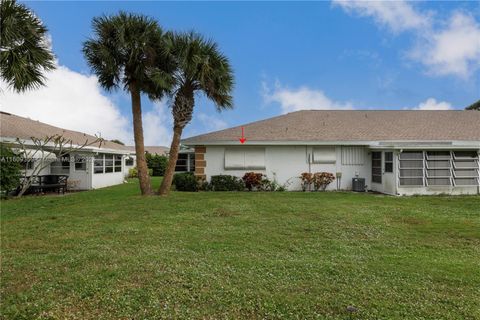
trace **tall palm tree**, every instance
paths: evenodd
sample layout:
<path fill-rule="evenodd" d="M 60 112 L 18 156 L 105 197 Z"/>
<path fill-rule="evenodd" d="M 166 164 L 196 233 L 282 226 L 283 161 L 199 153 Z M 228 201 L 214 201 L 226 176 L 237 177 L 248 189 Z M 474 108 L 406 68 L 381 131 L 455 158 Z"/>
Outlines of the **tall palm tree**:
<path fill-rule="evenodd" d="M 142 196 L 152 193 L 145 155 L 141 105 L 141 93 L 146 94 L 152 100 L 161 99 L 169 89 L 171 84 L 170 78 L 173 65 L 165 48 L 165 38 L 162 30 L 156 21 L 146 16 L 121 12 L 117 15 L 97 17 L 93 19 L 94 37 L 85 42 L 83 48 L 84 55 L 93 71 L 98 77 L 100 84 L 107 90 L 113 90 L 120 87 L 130 93 L 132 104 L 133 124 L 138 174 Z"/>
<path fill-rule="evenodd" d="M 19 4 L 14 0 L 0 0 L 0 76 L 8 85 L 18 92 L 22 92 L 29 89 L 34 89 L 45 84 L 44 72 L 55 68 L 54 57 L 46 37 L 48 31 L 39 18 L 23 4 Z"/>
<path fill-rule="evenodd" d="M 217 111 L 232 108 L 233 104 L 231 93 L 234 85 L 233 74 L 229 61 L 218 49 L 217 44 L 195 33 L 185 33 L 175 34 L 169 33 L 167 37 L 169 46 L 169 52 L 174 58 L 176 65 L 176 69 L 174 73 L 174 82 L 172 114 L 174 119 L 173 136 L 169 154 L 169 160 L 165 175 L 159 190 L 160 195 L 167 195 L 170 189 L 177 160 L 181 137 L 184 127 L 191 121 L 194 109 L 196 93 L 202 93 L 216 104 Z"/>

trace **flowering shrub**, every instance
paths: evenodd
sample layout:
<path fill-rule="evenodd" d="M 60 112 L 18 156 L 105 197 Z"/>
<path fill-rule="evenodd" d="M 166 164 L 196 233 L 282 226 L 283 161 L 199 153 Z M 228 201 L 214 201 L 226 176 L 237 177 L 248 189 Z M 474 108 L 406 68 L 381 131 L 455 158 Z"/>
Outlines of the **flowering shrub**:
<path fill-rule="evenodd" d="M 314 180 L 313 179 L 313 174 L 311 173 L 305 172 L 301 174 L 300 178 L 302 182 L 302 189 L 303 191 L 310 190 L 310 188 Z"/>
<path fill-rule="evenodd" d="M 262 173 L 248 172 L 243 176 L 242 180 L 244 181 L 246 187 L 249 191 L 261 189 L 263 180 L 264 180 L 264 176 Z"/>
<path fill-rule="evenodd" d="M 327 172 L 318 172 L 313 175 L 313 181 L 314 187 L 316 191 L 320 190 L 324 191 L 330 183 L 334 181 L 336 179 L 335 178 L 334 174 Z"/>

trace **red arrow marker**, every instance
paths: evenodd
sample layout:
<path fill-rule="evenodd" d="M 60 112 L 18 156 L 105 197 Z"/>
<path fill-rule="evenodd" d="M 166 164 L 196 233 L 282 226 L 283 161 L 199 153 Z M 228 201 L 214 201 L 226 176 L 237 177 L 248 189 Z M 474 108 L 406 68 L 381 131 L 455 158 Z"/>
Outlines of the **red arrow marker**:
<path fill-rule="evenodd" d="M 244 127 L 241 127 L 242 131 L 242 135 L 241 138 L 239 138 L 240 143 L 243 144 L 244 144 L 247 139 L 244 137 Z"/>

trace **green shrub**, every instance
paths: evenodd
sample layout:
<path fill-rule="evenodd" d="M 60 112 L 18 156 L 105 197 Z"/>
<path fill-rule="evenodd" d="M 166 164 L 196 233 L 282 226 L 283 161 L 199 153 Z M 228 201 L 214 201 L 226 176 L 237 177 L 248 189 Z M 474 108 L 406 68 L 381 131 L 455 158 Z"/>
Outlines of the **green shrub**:
<path fill-rule="evenodd" d="M 132 167 L 134 168 L 130 168 L 128 173 L 128 177 L 130 178 L 134 178 L 138 177 L 138 171 L 136 167 Z"/>
<path fill-rule="evenodd" d="M 285 189 L 284 187 L 279 185 L 275 180 L 270 180 L 265 176 L 264 176 L 261 181 L 261 185 L 260 185 L 259 189 L 263 191 L 285 191 Z"/>
<path fill-rule="evenodd" d="M 197 185 L 198 191 L 213 191 L 211 184 L 207 181 L 203 179 L 197 179 Z"/>
<path fill-rule="evenodd" d="M 130 178 L 137 178 L 138 176 L 138 171 L 137 167 L 134 167 L 129 169 L 128 176 Z M 148 175 L 151 176 L 153 175 L 153 169 L 148 169 Z"/>
<path fill-rule="evenodd" d="M 245 185 L 242 179 L 229 175 L 217 175 L 211 177 L 210 186 L 213 191 L 242 191 L 245 189 Z"/>
<path fill-rule="evenodd" d="M 152 169 L 152 174 L 149 175 L 158 176 L 164 176 L 165 172 L 168 162 L 168 158 L 165 156 L 147 153 L 146 154 L 146 160 L 148 168 Z"/>
<path fill-rule="evenodd" d="M 0 194 L 5 195 L 12 191 L 19 186 L 20 182 L 21 170 L 21 166 L 19 162 L 15 160 L 18 156 L 8 147 L 3 144 L 0 144 Z"/>
<path fill-rule="evenodd" d="M 179 173 L 175 174 L 173 178 L 173 182 L 172 182 L 175 187 L 177 191 L 189 191 L 191 192 L 198 191 L 198 183 L 196 178 L 192 172 L 188 172 L 184 173 Z"/>

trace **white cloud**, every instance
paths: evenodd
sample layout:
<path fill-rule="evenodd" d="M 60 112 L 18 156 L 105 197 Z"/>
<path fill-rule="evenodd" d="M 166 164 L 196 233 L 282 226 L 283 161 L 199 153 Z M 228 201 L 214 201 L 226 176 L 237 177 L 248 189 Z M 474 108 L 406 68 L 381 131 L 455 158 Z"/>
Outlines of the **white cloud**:
<path fill-rule="evenodd" d="M 46 86 L 19 94 L 7 88 L 5 83 L 0 83 L 1 88 L 0 97 L 0 109 L 17 115 L 26 117 L 60 127 L 92 134 L 99 134 L 106 139 L 118 139 L 127 143 L 132 140 L 132 135 L 129 121 L 112 101 L 101 93 L 101 89 L 95 76 L 87 76 L 73 71 L 64 66 L 57 65 L 57 69 L 47 74 Z"/>
<path fill-rule="evenodd" d="M 417 110 L 451 110 L 452 108 L 451 104 L 447 102 L 443 101 L 439 101 L 437 102 L 435 98 L 430 98 L 420 104 L 416 107 L 412 109 Z"/>
<path fill-rule="evenodd" d="M 480 67 L 480 24 L 476 22 L 472 16 L 461 12 L 455 12 L 451 17 L 447 25 L 436 32 L 426 35 L 410 53 L 410 57 L 424 64 L 428 69 L 429 73 L 437 75 L 447 75 L 452 74 L 467 78 Z"/>
<path fill-rule="evenodd" d="M 275 102 L 280 104 L 283 113 L 293 112 L 293 111 L 314 109 L 321 110 L 349 109 L 353 109 L 351 102 L 340 102 L 334 101 L 329 98 L 320 90 L 311 89 L 305 86 L 303 86 L 297 89 L 291 89 L 284 87 L 277 81 L 272 92 L 266 83 L 262 81 L 262 87 L 263 89 L 262 94 L 265 102 L 270 103 Z"/>
<path fill-rule="evenodd" d="M 215 116 L 206 114 L 201 112 L 198 116 L 198 118 L 203 127 L 207 129 L 207 131 L 212 131 L 221 130 L 227 128 L 228 126 L 227 122 Z"/>
<path fill-rule="evenodd" d="M 409 31 L 413 33 L 416 39 L 416 45 L 408 52 L 407 57 L 424 65 L 427 72 L 432 75 L 452 75 L 463 78 L 468 78 L 480 68 L 480 25 L 471 14 L 459 11 L 454 11 L 446 23 L 440 18 L 434 19 L 433 12 L 422 12 L 416 8 L 409 2 L 403 0 L 395 1 L 349 1 L 333 0 L 334 5 L 338 5 L 347 12 L 373 18 L 376 23 L 387 28 L 396 33 Z"/>
<path fill-rule="evenodd" d="M 371 17 L 380 25 L 388 28 L 396 33 L 403 31 L 427 27 L 430 23 L 430 17 L 416 11 L 410 4 L 405 1 L 357 1 L 333 0 L 333 4 L 342 7 L 346 12 L 358 14 L 362 16 Z"/>
<path fill-rule="evenodd" d="M 165 101 L 154 103 L 153 110 L 147 112 L 143 114 L 144 143 L 145 145 L 150 146 L 170 146 L 172 137 L 172 118 L 170 114 L 170 111 Z"/>

